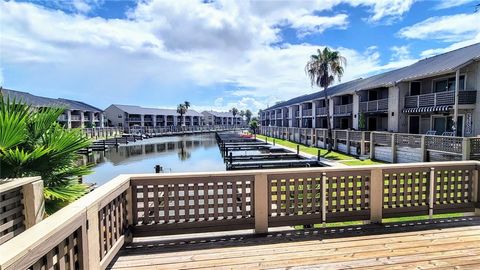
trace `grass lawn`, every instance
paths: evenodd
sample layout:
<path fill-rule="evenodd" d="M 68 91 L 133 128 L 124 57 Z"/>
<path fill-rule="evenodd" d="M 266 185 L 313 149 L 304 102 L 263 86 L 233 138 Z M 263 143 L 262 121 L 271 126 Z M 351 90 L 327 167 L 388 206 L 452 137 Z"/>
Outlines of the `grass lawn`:
<path fill-rule="evenodd" d="M 297 145 L 300 145 L 300 151 L 309 154 L 317 156 L 319 149 L 321 157 L 331 160 L 337 160 L 346 165 L 353 166 L 383 164 L 383 162 L 379 162 L 368 159 L 363 161 L 353 156 L 333 151 L 328 154 L 326 149 L 322 149 L 320 148 L 307 146 L 286 140 L 264 136 L 265 135 L 256 135 L 257 139 L 268 140 L 268 142 L 273 142 L 274 138 L 276 144 L 291 148 L 296 150 Z"/>

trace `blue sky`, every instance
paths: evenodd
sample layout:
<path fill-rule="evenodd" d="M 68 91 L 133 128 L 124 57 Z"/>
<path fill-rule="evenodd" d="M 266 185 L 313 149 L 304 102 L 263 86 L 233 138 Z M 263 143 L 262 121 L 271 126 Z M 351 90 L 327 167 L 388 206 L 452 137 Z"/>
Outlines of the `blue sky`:
<path fill-rule="evenodd" d="M 327 46 L 340 51 L 348 60 L 342 82 L 404 66 L 426 57 L 475 43 L 480 42 L 480 12 L 474 13 L 475 7 L 480 1 L 462 0 L 429 1 L 425 0 L 327 0 L 287 1 L 280 0 L 242 1 L 159 0 L 155 1 L 74 0 L 0 1 L 0 85 L 7 88 L 30 92 L 38 95 L 76 99 L 104 108 L 113 103 L 160 107 L 174 107 L 185 100 L 191 101 L 193 109 L 201 110 L 208 109 L 226 110 L 234 106 L 255 111 L 282 100 L 320 90 L 310 85 L 303 68 L 310 55 L 320 48 Z"/>

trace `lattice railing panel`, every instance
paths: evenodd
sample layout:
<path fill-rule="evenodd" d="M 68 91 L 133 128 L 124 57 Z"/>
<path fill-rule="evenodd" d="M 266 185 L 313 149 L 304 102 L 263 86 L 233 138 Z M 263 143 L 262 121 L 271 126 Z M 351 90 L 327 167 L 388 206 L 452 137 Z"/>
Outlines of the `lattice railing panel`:
<path fill-rule="evenodd" d="M 23 210 L 23 205 L 22 201 L 23 197 L 21 187 L 17 187 L 19 188 L 12 189 L 4 193 L 0 194 L 0 244 L 4 243 L 25 230 Z"/>
<path fill-rule="evenodd" d="M 269 216 L 273 222 L 282 217 L 291 217 L 320 214 L 322 209 L 321 186 L 321 176 L 320 172 L 315 174 L 296 174 L 268 175 L 269 190 L 268 201 L 269 206 L 268 211 Z"/>
<path fill-rule="evenodd" d="M 383 208 L 386 214 L 393 213 L 420 211 L 424 211 L 423 214 L 427 214 L 429 204 L 430 182 L 430 168 L 424 168 L 392 169 L 383 171 Z"/>
<path fill-rule="evenodd" d="M 66 270 L 83 269 L 83 263 L 84 255 L 80 254 L 82 250 L 82 239 L 81 241 L 82 233 L 82 229 L 78 228 L 74 232 L 64 239 L 57 245 L 50 250 L 44 251 L 45 255 L 40 258 L 32 265 L 28 269 L 36 270 L 39 269 L 64 269 Z"/>
<path fill-rule="evenodd" d="M 356 171 L 352 172 L 348 171 L 342 172 L 326 172 L 326 199 L 325 199 L 327 214 L 327 220 L 337 217 L 346 220 L 351 219 L 356 220 L 355 216 L 366 216 L 368 219 L 370 204 L 370 171 Z"/>
<path fill-rule="evenodd" d="M 435 191 L 434 202 L 436 207 L 443 205 L 467 204 L 472 202 L 472 173 L 475 168 L 471 166 L 459 168 L 457 167 L 443 167 L 435 169 Z"/>
<path fill-rule="evenodd" d="M 220 226 L 228 225 L 230 220 L 234 226 L 242 224 L 241 220 L 253 220 L 254 212 L 254 176 L 212 176 L 208 177 L 152 180 L 139 180 L 133 181 L 133 224 L 141 226 L 156 225 L 165 227 L 169 225 L 184 228 L 191 226 L 201 227 L 203 223 L 213 227 L 216 222 Z"/>
<path fill-rule="evenodd" d="M 373 133 L 373 143 L 376 145 L 387 146 L 391 146 L 392 140 L 391 138 L 392 134 L 390 133 Z"/>
<path fill-rule="evenodd" d="M 128 225 L 127 216 L 127 201 L 126 197 L 127 195 L 126 191 L 125 191 L 101 209 L 98 214 L 99 215 L 100 245 L 100 259 L 103 259 L 105 256 L 112 248 L 122 235 L 124 235 L 126 229 Z"/>
<path fill-rule="evenodd" d="M 462 153 L 462 137 L 454 137 L 432 136 L 426 136 L 425 139 L 425 146 L 427 150 L 435 150 L 439 151 L 455 153 L 460 154 Z"/>
<path fill-rule="evenodd" d="M 420 135 L 402 134 L 399 134 L 395 135 L 395 141 L 397 146 L 402 147 L 421 148 L 422 138 L 422 136 Z"/>

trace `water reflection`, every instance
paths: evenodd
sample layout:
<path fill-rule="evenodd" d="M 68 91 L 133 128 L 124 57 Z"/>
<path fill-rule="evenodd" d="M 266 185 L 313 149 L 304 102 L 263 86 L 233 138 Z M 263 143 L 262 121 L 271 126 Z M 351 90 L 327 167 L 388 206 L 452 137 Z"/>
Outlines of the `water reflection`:
<path fill-rule="evenodd" d="M 106 152 L 95 152 L 94 154 L 84 158 L 83 162 L 87 162 L 91 164 L 96 164 L 94 168 L 94 174 L 84 177 L 84 182 L 91 182 L 100 185 L 120 174 L 125 173 L 154 173 L 154 165 L 161 165 L 165 172 L 219 171 L 225 171 L 225 166 L 216 142 L 214 134 L 204 134 L 202 135 L 180 136 L 156 138 L 140 141 L 119 147 Z"/>

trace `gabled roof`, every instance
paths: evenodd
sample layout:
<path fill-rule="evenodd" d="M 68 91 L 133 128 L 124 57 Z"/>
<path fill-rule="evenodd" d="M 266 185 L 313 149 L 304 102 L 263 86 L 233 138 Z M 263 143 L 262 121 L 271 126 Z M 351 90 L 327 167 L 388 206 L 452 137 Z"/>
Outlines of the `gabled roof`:
<path fill-rule="evenodd" d="M 179 115 L 175 109 L 150 108 L 141 107 L 141 106 L 132 105 L 128 105 L 112 104 L 112 106 L 114 106 L 123 111 L 129 114 L 153 115 L 170 115 L 177 116 Z M 188 109 L 184 116 L 203 116 L 203 115 L 192 109 Z"/>
<path fill-rule="evenodd" d="M 480 42 L 472 45 L 420 60 L 415 63 L 405 67 L 379 74 L 363 79 L 362 78 L 333 86 L 328 88 L 329 94 L 331 96 L 345 94 L 352 94 L 356 91 L 372 89 L 382 87 L 389 87 L 399 83 L 454 72 L 458 69 L 474 61 L 480 61 Z M 264 110 L 277 109 L 283 107 L 316 99 L 323 98 L 323 90 L 315 93 L 293 98 L 270 107 Z"/>
<path fill-rule="evenodd" d="M 101 112 L 102 110 L 100 109 L 80 101 L 71 100 L 67 99 L 57 99 L 38 96 L 25 92 L 8 89 L 1 89 L 1 93 L 4 99 L 8 98 L 12 100 L 20 101 L 32 106 L 37 107 L 60 107 L 71 110 L 81 110 L 86 111 Z"/>

